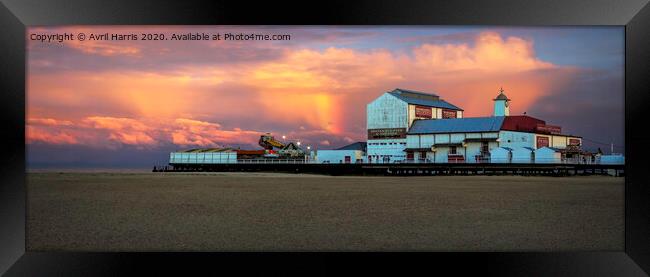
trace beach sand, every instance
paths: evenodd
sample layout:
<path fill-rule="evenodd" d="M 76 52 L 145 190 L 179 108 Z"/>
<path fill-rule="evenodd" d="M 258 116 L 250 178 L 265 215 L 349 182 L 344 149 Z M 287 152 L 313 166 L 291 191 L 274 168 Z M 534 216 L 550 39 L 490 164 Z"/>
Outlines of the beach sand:
<path fill-rule="evenodd" d="M 28 206 L 27 249 L 33 251 L 283 251 L 387 250 L 410 251 L 624 251 L 624 178 L 600 176 L 545 177 L 499 176 L 367 177 L 264 173 L 77 173 L 27 173 Z"/>

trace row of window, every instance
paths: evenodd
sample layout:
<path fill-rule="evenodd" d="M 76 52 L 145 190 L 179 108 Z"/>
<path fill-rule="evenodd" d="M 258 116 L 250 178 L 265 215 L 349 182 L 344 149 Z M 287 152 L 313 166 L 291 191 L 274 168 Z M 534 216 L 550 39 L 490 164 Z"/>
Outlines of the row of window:
<path fill-rule="evenodd" d="M 368 145 L 406 145 L 406 142 L 390 142 L 388 143 L 368 143 Z"/>
<path fill-rule="evenodd" d="M 405 155 L 368 155 L 368 157 L 378 158 L 389 157 L 403 158 L 407 156 Z"/>
<path fill-rule="evenodd" d="M 481 142 L 481 146 L 480 151 L 483 153 L 488 153 L 489 151 L 489 143 L 487 142 Z M 455 146 L 450 146 L 449 149 L 448 153 L 451 154 L 457 154 L 457 147 Z M 424 151 L 423 153 L 425 153 Z"/>

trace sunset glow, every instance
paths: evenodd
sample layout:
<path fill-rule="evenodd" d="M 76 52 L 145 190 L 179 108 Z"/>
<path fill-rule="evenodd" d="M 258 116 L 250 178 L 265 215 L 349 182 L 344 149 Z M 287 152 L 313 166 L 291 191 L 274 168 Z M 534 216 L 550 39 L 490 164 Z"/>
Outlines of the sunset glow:
<path fill-rule="evenodd" d="M 451 103 L 464 109 L 466 117 L 491 115 L 493 99 L 501 86 L 512 100 L 511 114 L 528 114 L 548 118 L 548 99 L 562 99 L 562 94 L 571 94 L 575 87 L 589 87 L 595 96 L 604 88 L 598 84 L 599 77 L 622 82 L 622 43 L 595 47 L 582 56 L 563 59 L 562 47 L 571 53 L 581 51 L 566 41 L 569 34 L 578 42 L 583 38 L 561 28 L 548 28 L 528 36 L 524 31 L 498 28 L 378 28 L 312 27 L 307 28 L 203 27 L 89 27 L 29 28 L 28 32 L 49 33 L 79 31 L 97 33 L 130 31 L 168 34 L 172 33 L 234 30 L 292 34 L 292 41 L 232 41 L 78 41 L 58 43 L 28 42 L 27 115 L 27 145 L 69 146 L 116 151 L 125 147 L 163 153 L 166 149 L 233 146 L 256 148 L 259 135 L 269 131 L 279 137 L 283 134 L 304 144 L 323 149 L 365 139 L 365 105 L 374 98 L 397 87 L 435 93 Z M 606 40 L 622 40 L 622 30 L 605 28 L 602 32 L 616 34 Z M 568 130 L 582 130 L 579 121 L 559 122 Z M 590 64 L 587 58 L 602 59 L 605 54 L 619 55 L 600 64 Z M 590 39 L 597 30 L 584 29 L 584 40 Z M 547 49 L 548 41 L 558 41 L 553 49 Z M 584 126 L 595 126 L 599 123 L 584 120 Z M 599 138 L 622 141 L 622 137 Z M 622 85 L 619 93 L 622 110 Z M 568 108 L 557 108 L 566 114 Z"/>

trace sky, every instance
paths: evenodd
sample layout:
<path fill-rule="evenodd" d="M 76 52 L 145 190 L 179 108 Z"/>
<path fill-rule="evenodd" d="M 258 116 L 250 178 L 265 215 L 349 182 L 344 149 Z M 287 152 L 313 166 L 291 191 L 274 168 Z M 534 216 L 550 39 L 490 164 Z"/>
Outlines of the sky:
<path fill-rule="evenodd" d="M 256 150 L 259 134 L 268 133 L 320 149 L 331 149 L 366 139 L 365 105 L 382 94 L 397 88 L 434 93 L 465 110 L 464 117 L 490 116 L 494 98 L 502 87 L 511 100 L 511 115 L 525 113 L 562 127 L 563 133 L 582 136 L 584 147 L 590 151 L 600 147 L 608 153 L 612 142 L 615 152 L 624 152 L 624 29 L 620 27 L 530 27 L 402 26 L 396 27 L 362 26 L 62 26 L 28 28 L 26 134 L 28 168 L 144 168 L 166 164 L 170 151 L 201 147 L 238 147 Z M 262 41 L 222 40 L 194 41 L 105 41 L 77 40 L 46 42 L 30 39 L 30 34 L 58 34 L 63 33 L 108 34 L 164 34 L 167 39 L 177 33 L 291 35 L 291 40 Z"/>

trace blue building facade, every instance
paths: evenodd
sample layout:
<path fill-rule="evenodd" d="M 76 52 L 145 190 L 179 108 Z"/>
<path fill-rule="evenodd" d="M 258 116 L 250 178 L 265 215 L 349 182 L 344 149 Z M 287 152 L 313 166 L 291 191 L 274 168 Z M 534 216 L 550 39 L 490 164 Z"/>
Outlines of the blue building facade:
<path fill-rule="evenodd" d="M 408 159 L 406 150 L 407 146 L 407 134 L 416 120 L 425 119 L 456 118 L 462 118 L 463 110 L 456 106 L 445 101 L 435 94 L 402 89 L 397 89 L 385 93 L 367 105 L 367 163 L 389 163 Z"/>
<path fill-rule="evenodd" d="M 492 152 L 497 152 L 498 160 L 503 163 L 512 162 L 514 156 L 519 163 L 525 161 L 534 162 L 534 150 L 546 147 L 557 149 L 562 153 L 562 159 L 572 158 L 582 154 L 580 147 L 582 143 L 582 137 L 561 133 L 561 127 L 547 124 L 543 120 L 525 115 L 511 116 L 509 111 L 510 101 L 502 89 L 494 99 L 494 112 L 493 116 L 464 118 L 462 109 L 441 99 L 436 95 L 399 89 L 384 94 L 368 105 L 367 110 L 368 142 L 367 151 L 367 161 L 373 163 L 409 162 L 426 163 L 476 163 L 491 162 Z"/>

